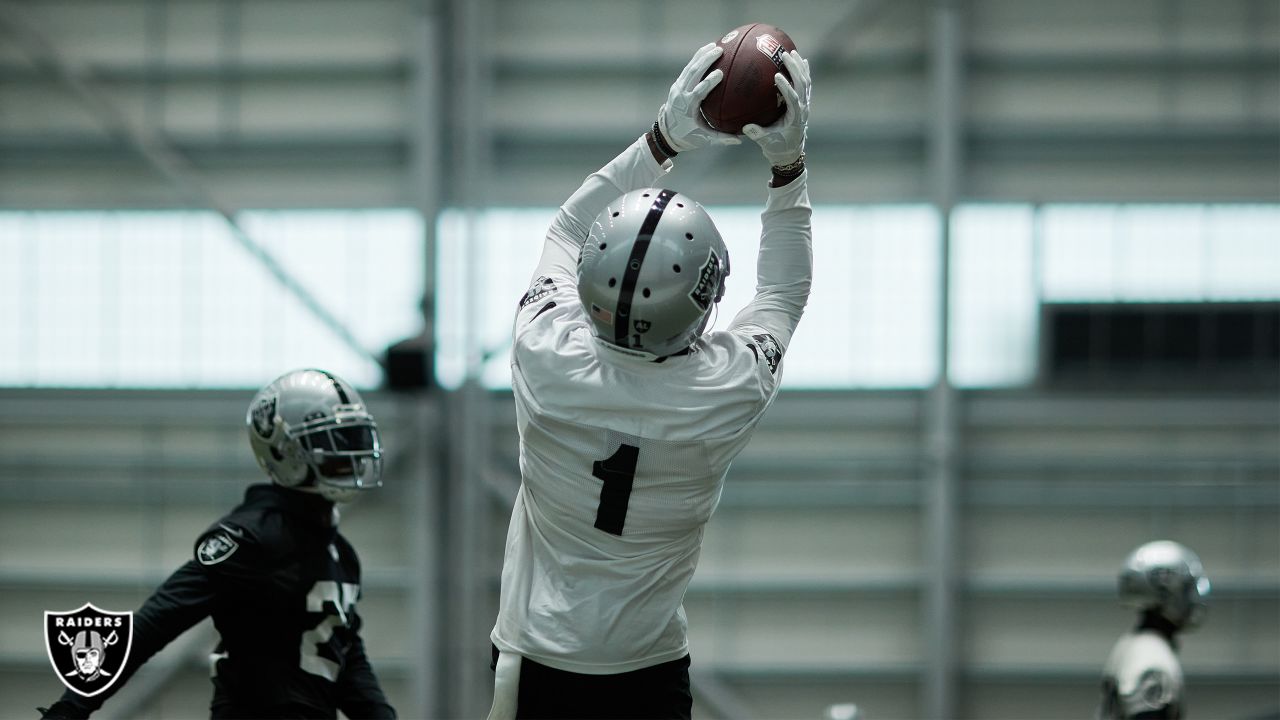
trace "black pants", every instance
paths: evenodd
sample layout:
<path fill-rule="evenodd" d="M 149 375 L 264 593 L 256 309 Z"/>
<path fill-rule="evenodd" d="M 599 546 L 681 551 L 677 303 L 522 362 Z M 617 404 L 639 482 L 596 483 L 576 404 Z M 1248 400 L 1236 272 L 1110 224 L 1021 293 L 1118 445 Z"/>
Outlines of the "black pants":
<path fill-rule="evenodd" d="M 517 717 L 523 720 L 607 720 L 690 720 L 692 708 L 689 674 L 690 658 L 686 657 L 631 672 L 608 675 L 581 674 L 551 668 L 528 659 L 522 658 L 519 683 Z M 497 665 L 498 649 L 494 647 L 491 669 Z"/>

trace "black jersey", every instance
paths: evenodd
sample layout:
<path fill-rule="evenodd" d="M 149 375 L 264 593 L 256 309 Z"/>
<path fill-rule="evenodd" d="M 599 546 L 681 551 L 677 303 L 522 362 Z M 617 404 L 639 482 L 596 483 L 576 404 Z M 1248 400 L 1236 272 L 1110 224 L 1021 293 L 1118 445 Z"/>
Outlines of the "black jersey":
<path fill-rule="evenodd" d="M 51 715 L 84 716 L 96 709 L 147 659 L 200 620 L 211 615 L 221 639 L 213 653 L 213 718 L 305 716 L 333 718 L 339 708 L 350 718 L 395 718 L 367 659 L 359 632 L 361 622 L 355 607 L 360 594 L 360 566 L 354 548 L 337 532 L 333 504 L 321 497 L 270 485 L 253 485 L 247 490 L 245 502 L 207 529 L 196 541 L 193 558 L 172 574 L 134 615 L 134 641 L 123 676 L 109 691 L 89 698 L 67 691 Z"/>

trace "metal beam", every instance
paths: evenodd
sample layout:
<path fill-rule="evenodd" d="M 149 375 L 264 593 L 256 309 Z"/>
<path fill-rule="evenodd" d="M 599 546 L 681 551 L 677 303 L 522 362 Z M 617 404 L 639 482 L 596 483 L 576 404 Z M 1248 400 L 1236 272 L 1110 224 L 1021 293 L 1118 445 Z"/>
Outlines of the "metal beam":
<path fill-rule="evenodd" d="M 440 650 L 446 646 L 448 594 L 444 580 L 449 535 L 442 498 L 439 460 L 441 451 L 436 439 L 443 425 L 437 420 L 441 406 L 439 398 L 425 392 L 415 397 L 415 424 L 419 441 L 406 506 L 409 532 L 406 557 L 411 558 L 409 610 L 412 635 L 411 644 L 415 682 L 411 684 L 411 709 L 403 711 L 404 716 L 439 717 L 446 715 L 444 695 L 449 654 Z M 409 116 L 406 121 L 410 152 L 408 174 L 409 200 L 421 215 L 423 255 L 422 337 L 428 382 L 433 369 L 437 220 L 441 206 L 441 150 L 444 133 L 439 119 L 445 103 L 440 56 L 445 31 L 439 0 L 415 0 L 411 7 L 409 78 Z"/>
<path fill-rule="evenodd" d="M 959 522 L 957 440 L 958 428 L 957 393 L 949 381 L 951 213 L 961 192 L 963 172 L 961 115 L 962 109 L 963 56 L 961 34 L 963 0 L 934 0 L 932 11 L 930 75 L 932 116 L 928 147 L 931 196 L 940 221 L 938 327 L 938 378 L 927 394 L 925 422 L 925 447 L 928 460 L 925 494 L 924 552 L 928 579 L 922 605 L 925 664 L 921 703 L 925 717 L 941 720 L 957 717 L 956 689 L 957 667 L 957 627 L 956 616 Z"/>
<path fill-rule="evenodd" d="M 362 345 L 350 330 L 281 265 L 274 256 L 252 238 L 236 219 L 233 211 L 208 189 L 188 162 L 155 130 L 132 123 L 111 98 L 96 86 L 87 68 L 75 65 L 62 53 L 43 30 L 15 2 L 0 2 L 0 30 L 5 31 L 33 64 L 57 77 L 89 110 L 94 119 L 113 136 L 133 149 L 153 171 L 166 179 L 188 202 L 216 213 L 224 220 L 232 237 L 314 316 L 352 350 L 381 367 L 383 360 Z"/>
<path fill-rule="evenodd" d="M 455 83 L 450 90 L 453 135 L 448 145 L 453 148 L 450 177 L 458 205 L 465 214 L 463 244 L 466 261 L 464 282 L 466 377 L 461 388 L 449 398 L 454 420 L 447 424 L 450 459 L 448 465 L 449 542 L 445 551 L 450 581 L 447 616 L 449 662 L 446 707 L 448 717 L 484 716 L 491 700 L 492 676 L 485 669 L 489 661 L 487 637 L 494 618 L 487 614 L 491 592 L 485 581 L 488 562 L 486 524 L 488 509 L 484 490 L 492 431 L 489 415 L 489 396 L 482 383 L 484 349 L 480 318 L 491 293 L 482 291 L 489 266 L 482 255 L 481 212 L 487 204 L 487 187 L 492 159 L 491 112 L 488 105 L 494 91 L 489 32 L 492 27 L 492 0 L 447 0 L 450 19 L 446 54 Z"/>

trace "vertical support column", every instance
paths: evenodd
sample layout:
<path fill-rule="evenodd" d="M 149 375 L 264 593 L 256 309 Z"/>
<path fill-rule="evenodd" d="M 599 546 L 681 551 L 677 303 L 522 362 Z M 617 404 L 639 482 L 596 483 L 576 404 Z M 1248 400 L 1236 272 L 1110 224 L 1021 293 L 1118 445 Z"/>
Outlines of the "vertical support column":
<path fill-rule="evenodd" d="M 489 103 L 492 93 L 492 64 L 489 55 L 493 30 L 491 0 L 450 0 L 452 77 L 457 81 L 448 87 L 452 118 L 454 155 L 450 173 L 458 204 L 464 211 L 465 307 L 464 327 L 467 368 L 463 386 L 455 396 L 457 411 L 450 426 L 448 502 L 450 531 L 446 562 L 450 569 L 448 623 L 450 658 L 448 717 L 476 717 L 485 715 L 491 695 L 492 678 L 487 669 L 489 654 L 488 631 L 494 618 L 489 613 L 489 566 L 485 531 L 495 530 L 485 522 L 484 477 L 489 464 L 491 426 L 487 395 L 481 379 L 485 357 L 483 330 L 484 306 L 491 301 L 491 289 L 483 282 L 489 266 L 484 262 L 480 216 L 487 204 L 487 186 L 490 175 L 492 133 L 489 124 Z"/>
<path fill-rule="evenodd" d="M 930 45 L 932 54 L 929 65 L 932 119 L 928 141 L 932 201 L 938 212 L 940 224 L 938 378 L 926 396 L 925 419 L 927 474 L 925 494 L 925 554 L 926 580 L 923 610 L 924 647 L 926 653 L 921 702 L 924 717 L 940 720 L 957 717 L 956 686 L 957 671 L 956 626 L 958 541 L 957 398 L 949 379 L 951 217 L 963 172 L 961 113 L 963 58 L 961 39 L 962 0 L 934 0 L 931 19 Z"/>
<path fill-rule="evenodd" d="M 444 610 L 447 601 L 441 581 L 445 549 L 448 545 L 439 460 L 441 449 L 436 437 L 444 425 L 436 419 L 442 407 L 434 393 L 414 393 L 409 414 L 417 437 L 410 479 L 413 484 L 406 494 L 404 508 L 408 531 L 406 556 L 410 571 L 409 603 L 411 675 L 411 707 L 402 710 L 403 716 L 438 717 L 446 715 L 443 693 L 448 656 L 445 651 Z M 436 284 L 436 235 L 442 195 L 440 172 L 444 134 L 439 121 L 445 104 L 441 90 L 442 33 L 439 0 L 415 0 L 409 7 L 408 50 L 409 72 L 409 135 L 408 202 L 422 217 L 423 275 L 422 315 L 428 377 L 431 372 Z"/>

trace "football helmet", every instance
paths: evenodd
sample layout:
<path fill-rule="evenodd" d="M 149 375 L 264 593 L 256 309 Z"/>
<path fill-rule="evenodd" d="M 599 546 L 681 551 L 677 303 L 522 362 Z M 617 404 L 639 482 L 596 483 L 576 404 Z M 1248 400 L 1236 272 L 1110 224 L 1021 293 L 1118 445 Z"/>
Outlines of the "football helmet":
<path fill-rule="evenodd" d="M 381 486 L 382 461 L 379 431 L 357 391 L 345 381 L 326 371 L 315 369 L 302 369 L 285 374 L 261 389 L 252 400 L 245 419 L 250 442 L 256 461 L 276 484 L 301 491 L 316 493 L 332 501 L 346 502 L 362 491 Z"/>
<path fill-rule="evenodd" d="M 1134 550 L 1125 561 L 1118 578 L 1119 592 L 1122 603 L 1140 610 L 1153 610 L 1179 628 L 1188 629 L 1196 627 L 1203 621 L 1207 611 L 1207 599 L 1210 592 L 1210 583 L 1196 554 L 1177 542 L 1163 540 L 1146 543 Z"/>
<path fill-rule="evenodd" d="M 730 269 L 728 251 L 713 221 L 701 205 L 684 195 L 668 189 L 648 188 L 628 192 L 611 203 L 596 218 L 580 254 L 577 269 L 579 298 L 597 336 L 614 347 L 657 357 L 667 356 L 689 347 L 703 333 L 715 305 L 722 299 Z"/>

